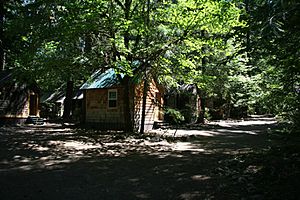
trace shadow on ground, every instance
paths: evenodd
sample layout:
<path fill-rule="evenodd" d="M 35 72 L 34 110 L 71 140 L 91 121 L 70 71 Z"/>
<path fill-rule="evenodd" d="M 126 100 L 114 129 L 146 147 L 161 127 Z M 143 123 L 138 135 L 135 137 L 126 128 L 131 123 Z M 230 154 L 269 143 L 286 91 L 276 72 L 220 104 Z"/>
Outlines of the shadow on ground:
<path fill-rule="evenodd" d="M 102 132 L 64 127 L 60 125 L 50 124 L 43 126 L 5 127 L 0 128 L 0 195 L 2 200 L 11 199 L 187 199 L 297 199 L 299 195 L 298 189 L 300 176 L 299 137 L 288 137 L 267 133 L 268 128 L 274 129 L 275 124 L 269 123 L 258 124 L 262 120 L 256 120 L 250 123 L 238 123 L 234 122 L 218 123 L 204 126 L 185 127 L 175 138 L 165 132 L 143 136 L 112 132 Z M 200 131 L 209 131 L 215 134 L 205 135 Z M 194 131 L 201 134 L 191 134 L 187 131 Z"/>

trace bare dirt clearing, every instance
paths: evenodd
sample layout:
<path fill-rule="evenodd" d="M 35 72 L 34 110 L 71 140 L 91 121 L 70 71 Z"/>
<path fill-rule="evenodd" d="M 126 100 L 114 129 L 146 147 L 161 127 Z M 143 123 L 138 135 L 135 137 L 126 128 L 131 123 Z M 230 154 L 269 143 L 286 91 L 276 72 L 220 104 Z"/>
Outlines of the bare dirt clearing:
<path fill-rule="evenodd" d="M 0 199 L 148 199 L 298 199 L 299 195 L 298 189 L 300 182 L 299 136 L 285 136 L 270 133 L 276 126 L 276 122 L 271 118 L 256 118 L 243 121 L 227 121 L 213 122 L 206 125 L 195 125 L 174 130 L 159 130 L 143 136 L 120 133 L 105 133 L 92 130 L 85 130 L 67 127 L 55 124 L 39 126 L 4 127 L 0 128 Z"/>

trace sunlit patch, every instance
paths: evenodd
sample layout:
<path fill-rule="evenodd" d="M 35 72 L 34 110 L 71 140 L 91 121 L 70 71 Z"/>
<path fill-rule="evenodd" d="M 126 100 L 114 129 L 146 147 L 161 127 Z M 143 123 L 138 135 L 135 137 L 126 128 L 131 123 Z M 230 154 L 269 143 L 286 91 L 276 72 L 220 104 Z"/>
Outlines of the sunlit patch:
<path fill-rule="evenodd" d="M 26 165 L 24 166 L 20 166 L 18 169 L 25 171 L 27 171 L 32 170 L 32 166 L 30 165 Z"/>
<path fill-rule="evenodd" d="M 269 118 L 260 118 L 260 120 L 250 120 L 223 120 L 216 122 L 210 122 L 207 124 L 214 125 L 218 125 L 224 127 L 229 127 L 227 128 L 238 126 L 245 126 L 262 125 L 271 124 L 275 124 L 278 122 L 275 120 L 269 120 Z"/>
<path fill-rule="evenodd" d="M 32 149 L 35 149 L 33 150 L 42 151 L 47 151 L 50 149 L 47 147 L 38 146 Z"/>
<path fill-rule="evenodd" d="M 22 130 L 23 133 L 31 133 L 35 131 L 33 130 L 27 129 L 29 130 Z"/>
<path fill-rule="evenodd" d="M 198 191 L 194 191 L 194 192 L 185 193 L 180 195 L 180 199 L 187 200 L 194 199 L 198 198 L 197 199 L 201 197 L 201 195 Z"/>
<path fill-rule="evenodd" d="M 136 193 L 135 196 L 140 199 L 150 199 L 150 195 L 146 193 L 138 192 L 140 193 Z"/>
<path fill-rule="evenodd" d="M 23 158 L 23 159 L 19 161 L 22 163 L 28 163 L 32 161 L 32 160 L 27 158 Z"/>
<path fill-rule="evenodd" d="M 162 134 L 168 136 L 184 137 L 193 136 L 206 136 L 208 137 L 216 135 L 220 135 L 222 133 L 213 132 L 215 131 L 199 130 L 191 130 L 179 129 L 177 130 L 166 130 L 163 132 L 161 132 L 157 131 L 156 134 Z"/>
<path fill-rule="evenodd" d="M 150 146 L 163 146 L 168 147 L 169 146 L 170 148 L 171 144 L 170 143 L 164 140 L 163 141 L 155 142 L 147 141 L 147 139 L 144 143 L 145 145 Z"/>
<path fill-rule="evenodd" d="M 202 175 L 194 175 L 190 178 L 193 180 L 198 181 L 203 181 L 211 179 L 211 177 L 210 176 Z"/>
<path fill-rule="evenodd" d="M 69 147 L 69 149 L 84 150 L 97 148 L 101 148 L 102 146 L 103 145 L 99 144 L 96 145 L 92 143 L 86 143 L 78 141 L 74 141 L 76 140 L 72 141 L 50 141 L 49 144 L 52 145 L 56 145 L 61 146 L 68 149 Z"/>
<path fill-rule="evenodd" d="M 134 179 L 129 179 L 130 182 L 139 182 L 141 180 L 138 178 L 132 178 Z"/>
<path fill-rule="evenodd" d="M 69 163 L 78 159 L 76 156 L 71 157 L 67 158 L 62 158 L 58 159 L 58 158 L 52 155 L 48 155 L 50 156 L 46 156 L 39 158 L 40 164 L 47 165 L 52 165 L 62 163 Z"/>
<path fill-rule="evenodd" d="M 191 151 L 204 152 L 206 151 L 202 148 L 198 148 L 198 146 L 193 144 L 189 142 L 179 142 L 175 143 L 172 149 L 175 151 Z"/>
<path fill-rule="evenodd" d="M 275 124 L 278 122 L 277 121 L 273 119 L 271 120 L 267 118 L 266 119 L 258 120 L 251 120 L 251 118 L 248 120 L 224 120 L 209 122 L 206 124 L 209 126 L 216 126 L 220 128 L 215 129 L 215 127 L 214 127 L 210 130 L 202 130 L 197 128 L 196 130 L 186 129 L 177 129 L 159 130 L 161 129 L 151 131 L 148 133 L 156 135 L 161 135 L 173 137 L 179 137 L 200 136 L 204 136 L 209 137 L 221 135 L 240 134 L 244 134 L 255 135 L 259 134 L 254 130 L 244 130 L 240 129 L 243 127 L 252 126 L 260 127 L 258 126 Z"/>
<path fill-rule="evenodd" d="M 246 173 L 255 174 L 259 172 L 259 171 L 263 169 L 263 166 L 261 166 L 249 165 L 244 172 Z"/>
<path fill-rule="evenodd" d="M 253 131 L 249 131 L 239 130 L 234 130 L 222 129 L 218 129 L 215 131 L 226 133 L 241 134 L 242 134 L 256 135 L 258 134 Z"/>
<path fill-rule="evenodd" d="M 124 143 L 118 142 L 111 142 L 109 143 L 105 143 L 105 146 L 120 146 L 124 145 Z"/>
<path fill-rule="evenodd" d="M 20 159 L 22 157 L 20 155 L 16 155 L 12 158 L 15 159 Z"/>
<path fill-rule="evenodd" d="M 47 132 L 60 132 L 67 133 L 65 132 L 70 131 L 73 129 L 67 128 L 63 128 L 61 129 L 46 129 Z"/>

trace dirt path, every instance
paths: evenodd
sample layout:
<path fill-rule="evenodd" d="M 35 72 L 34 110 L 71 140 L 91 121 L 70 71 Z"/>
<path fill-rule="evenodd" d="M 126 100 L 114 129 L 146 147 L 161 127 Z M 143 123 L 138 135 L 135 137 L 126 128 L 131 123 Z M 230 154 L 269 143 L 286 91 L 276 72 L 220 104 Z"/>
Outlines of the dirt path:
<path fill-rule="evenodd" d="M 35 126 L 12 127 L 0 128 L 0 199 L 6 200 L 17 199 L 120 199 L 261 199 L 298 199 L 299 195 L 298 190 L 300 179 L 299 137 L 285 137 L 269 133 L 277 126 L 272 118 L 255 118 L 250 120 L 240 121 L 225 121 L 210 123 L 204 126 L 191 126 L 176 130 L 160 130 L 143 137 L 117 133 L 108 133 L 64 127 L 60 125 L 50 124 L 41 127 Z"/>

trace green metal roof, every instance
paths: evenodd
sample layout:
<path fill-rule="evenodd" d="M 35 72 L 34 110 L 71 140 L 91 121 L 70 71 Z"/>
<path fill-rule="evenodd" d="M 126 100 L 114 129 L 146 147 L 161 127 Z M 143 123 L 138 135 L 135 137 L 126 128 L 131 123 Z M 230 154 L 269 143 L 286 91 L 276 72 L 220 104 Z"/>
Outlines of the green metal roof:
<path fill-rule="evenodd" d="M 120 84 L 120 81 L 115 72 L 114 69 L 109 69 L 104 72 L 103 72 L 99 70 L 94 73 L 81 87 L 80 90 L 93 89 L 98 89 L 109 88 Z"/>

